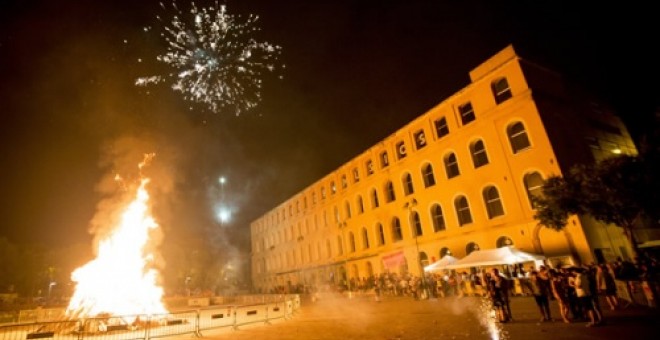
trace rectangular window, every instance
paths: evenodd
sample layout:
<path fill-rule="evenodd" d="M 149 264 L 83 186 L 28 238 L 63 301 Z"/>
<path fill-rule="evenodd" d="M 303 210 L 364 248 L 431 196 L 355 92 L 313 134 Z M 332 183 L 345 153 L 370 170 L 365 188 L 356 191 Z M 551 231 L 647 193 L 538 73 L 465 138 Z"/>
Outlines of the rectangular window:
<path fill-rule="evenodd" d="M 427 143 L 424 131 L 422 130 L 418 130 L 414 135 L 415 143 L 416 147 L 418 150 L 421 149 L 426 146 Z"/>
<path fill-rule="evenodd" d="M 374 173 L 374 169 L 372 160 L 368 160 L 366 163 L 366 169 L 367 175 L 372 175 Z"/>
<path fill-rule="evenodd" d="M 466 125 L 471 122 L 475 120 L 475 116 L 473 108 L 470 102 L 468 102 L 458 107 L 461 118 L 462 125 Z"/>
<path fill-rule="evenodd" d="M 387 151 L 383 151 L 382 153 L 381 151 L 380 157 L 381 163 L 381 167 L 384 168 L 388 166 L 389 164 L 389 160 Z"/>
<path fill-rule="evenodd" d="M 396 143 L 396 150 L 398 159 L 402 159 L 406 157 L 407 155 L 407 150 L 404 142 L 403 141 Z"/>
<path fill-rule="evenodd" d="M 440 118 L 434 121 L 434 123 L 438 139 L 439 138 L 441 138 L 449 134 L 449 130 L 445 116 Z"/>

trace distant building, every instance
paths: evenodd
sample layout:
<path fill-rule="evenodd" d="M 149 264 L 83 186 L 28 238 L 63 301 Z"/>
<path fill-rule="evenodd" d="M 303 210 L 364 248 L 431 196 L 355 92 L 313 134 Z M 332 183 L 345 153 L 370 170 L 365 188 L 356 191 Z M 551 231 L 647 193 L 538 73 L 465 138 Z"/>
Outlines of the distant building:
<path fill-rule="evenodd" d="M 507 246 L 545 255 L 554 263 L 589 263 L 618 256 L 629 257 L 629 246 L 620 228 L 606 227 L 586 218 L 573 216 L 564 230 L 559 232 L 538 226 L 530 197 L 539 193 L 543 180 L 551 175 L 564 173 L 574 164 L 594 161 L 616 154 L 636 154 L 637 150 L 625 126 L 606 108 L 571 86 L 557 73 L 520 58 L 511 45 L 470 71 L 470 84 L 380 142 L 251 223 L 253 286 L 262 291 L 302 284 L 342 283 L 348 278 L 364 278 L 387 271 L 406 272 L 419 275 L 422 267 L 448 254 L 460 258 L 475 250 Z"/>

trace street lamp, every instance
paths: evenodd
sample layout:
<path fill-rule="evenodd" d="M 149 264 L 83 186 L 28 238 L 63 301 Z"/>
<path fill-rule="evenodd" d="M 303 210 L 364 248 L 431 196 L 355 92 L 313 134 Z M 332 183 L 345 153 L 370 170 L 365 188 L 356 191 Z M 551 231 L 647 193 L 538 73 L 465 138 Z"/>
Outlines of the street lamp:
<path fill-rule="evenodd" d="M 429 297 L 429 293 L 427 289 L 425 274 L 421 260 L 419 248 L 418 238 L 420 233 L 418 232 L 416 224 L 412 217 L 413 208 L 417 205 L 417 201 L 414 197 L 410 202 L 405 202 L 404 206 L 408 211 L 409 220 L 409 224 L 414 231 L 414 235 L 416 251 L 417 262 L 419 269 L 421 279 L 421 283 L 422 289 L 427 299 Z"/>

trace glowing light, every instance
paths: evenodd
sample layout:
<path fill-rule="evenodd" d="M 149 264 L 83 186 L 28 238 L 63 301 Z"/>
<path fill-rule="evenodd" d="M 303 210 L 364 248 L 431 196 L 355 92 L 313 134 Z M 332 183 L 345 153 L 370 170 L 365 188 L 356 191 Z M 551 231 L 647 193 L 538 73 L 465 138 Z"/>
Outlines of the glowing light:
<path fill-rule="evenodd" d="M 122 212 L 119 224 L 106 237 L 98 242 L 97 258 L 72 272 L 72 279 L 77 285 L 66 312 L 68 317 L 90 317 L 106 314 L 121 316 L 144 314 L 151 315 L 168 313 L 162 302 L 163 289 L 157 285 L 158 273 L 152 266 L 154 255 L 145 251 L 146 246 L 149 245 L 149 236 L 151 231 L 159 226 L 149 214 L 149 195 L 146 189 L 149 179 L 142 177 L 136 190 L 134 199 Z M 132 322 L 135 317 L 128 317 L 127 322 Z M 154 156 L 148 155 L 145 162 Z M 140 168 L 146 163 L 142 162 Z"/>
<path fill-rule="evenodd" d="M 228 208 L 224 207 L 220 207 L 216 212 L 218 220 L 222 223 L 226 223 L 230 221 L 231 217 L 231 210 Z"/>
<path fill-rule="evenodd" d="M 612 150 L 612 153 L 617 154 L 617 155 L 622 153 L 622 150 L 618 148 L 616 148 Z"/>
<path fill-rule="evenodd" d="M 266 72 L 272 72 L 280 67 L 275 64 L 281 52 L 281 47 L 265 42 L 259 42 L 253 37 L 259 30 L 255 24 L 258 19 L 256 15 L 249 15 L 245 21 L 241 21 L 239 16 L 228 14 L 225 5 L 210 7 L 197 7 L 193 2 L 187 15 L 177 8 L 175 1 L 171 4 L 174 12 L 169 22 L 164 22 L 159 16 L 158 18 L 164 26 L 161 36 L 167 46 L 166 53 L 157 56 L 157 61 L 164 63 L 172 70 L 168 74 L 137 78 L 135 85 L 144 86 L 164 82 L 170 83 L 172 89 L 183 94 L 183 99 L 205 105 L 209 109 L 215 113 L 223 110 L 232 111 L 237 115 L 255 108 L 261 99 L 262 75 Z M 166 10 L 165 4 L 161 3 L 161 7 Z"/>

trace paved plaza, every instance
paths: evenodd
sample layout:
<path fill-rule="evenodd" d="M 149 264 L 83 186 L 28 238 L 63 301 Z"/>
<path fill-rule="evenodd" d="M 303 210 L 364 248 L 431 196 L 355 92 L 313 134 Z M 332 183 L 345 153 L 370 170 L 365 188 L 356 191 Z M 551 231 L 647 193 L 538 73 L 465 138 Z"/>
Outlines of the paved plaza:
<path fill-rule="evenodd" d="M 596 327 L 585 327 L 587 322 L 564 323 L 560 321 L 539 322 L 540 315 L 532 297 L 513 297 L 511 302 L 513 321 L 505 324 L 489 323 L 485 321 L 481 300 L 473 297 L 434 299 L 417 301 L 407 297 L 385 297 L 378 303 L 371 297 L 354 297 L 350 299 L 342 295 L 322 295 L 315 303 L 307 298 L 302 299 L 301 308 L 289 319 L 274 320 L 269 324 L 261 323 L 243 326 L 235 330 L 228 328 L 203 332 L 202 337 L 209 339 L 261 339 L 393 339 L 531 339 L 535 340 L 552 339 L 655 339 L 660 331 L 660 317 L 657 311 L 646 307 L 630 306 L 622 310 L 612 311 L 604 308 L 604 324 Z M 551 302 L 553 316 L 559 316 L 556 301 Z"/>

